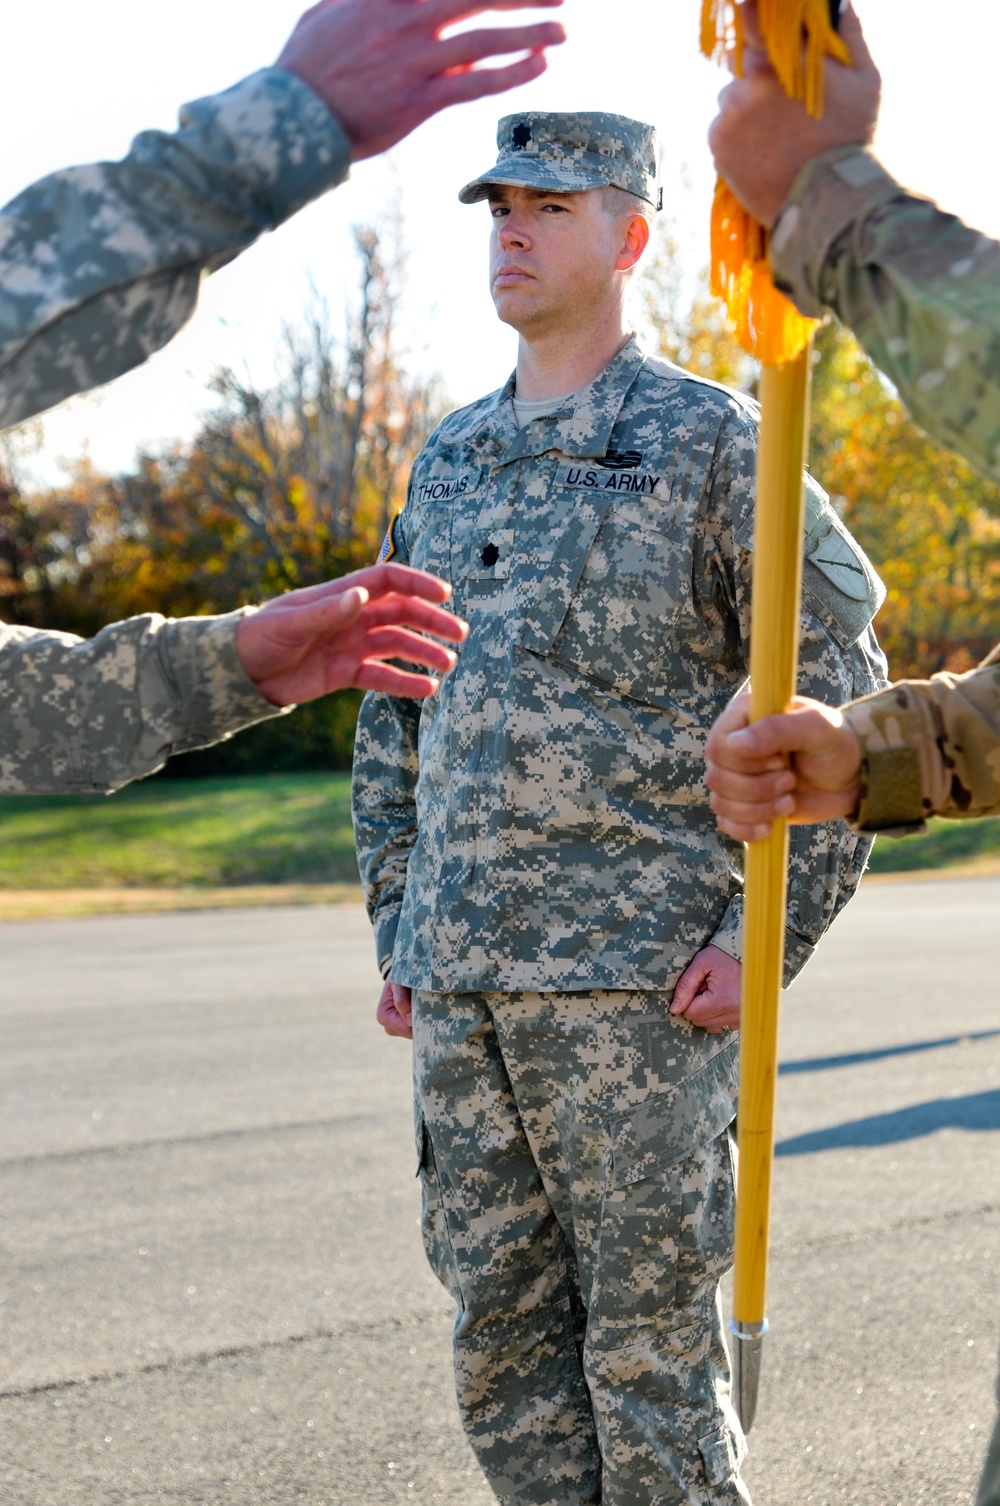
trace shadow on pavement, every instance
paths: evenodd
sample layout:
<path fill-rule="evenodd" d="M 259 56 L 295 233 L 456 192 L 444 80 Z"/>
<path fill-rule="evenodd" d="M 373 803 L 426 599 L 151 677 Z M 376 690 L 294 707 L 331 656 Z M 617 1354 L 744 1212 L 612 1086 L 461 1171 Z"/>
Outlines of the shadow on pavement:
<path fill-rule="evenodd" d="M 826 1150 L 879 1146 L 922 1137 L 949 1127 L 972 1131 L 1000 1131 L 1000 1088 L 956 1098 L 934 1100 L 888 1113 L 870 1116 L 825 1129 L 800 1135 L 778 1142 L 775 1147 L 775 1156 L 803 1155 Z"/>
<path fill-rule="evenodd" d="M 1000 1030 L 989 1030 L 855 1053 L 780 1063 L 778 1075 L 790 1075 L 799 1073 L 823 1071 L 858 1065 L 873 1061 L 994 1038 L 1000 1035 Z"/>

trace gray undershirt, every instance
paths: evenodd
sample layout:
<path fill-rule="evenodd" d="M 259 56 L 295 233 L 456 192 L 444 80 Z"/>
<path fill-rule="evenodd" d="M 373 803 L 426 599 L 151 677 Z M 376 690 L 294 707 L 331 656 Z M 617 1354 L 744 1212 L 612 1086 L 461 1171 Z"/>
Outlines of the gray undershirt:
<path fill-rule="evenodd" d="M 519 429 L 534 419 L 554 415 L 576 396 L 575 391 L 564 395 L 534 400 L 520 398 L 515 391 L 512 397 L 512 404 L 516 421 Z"/>

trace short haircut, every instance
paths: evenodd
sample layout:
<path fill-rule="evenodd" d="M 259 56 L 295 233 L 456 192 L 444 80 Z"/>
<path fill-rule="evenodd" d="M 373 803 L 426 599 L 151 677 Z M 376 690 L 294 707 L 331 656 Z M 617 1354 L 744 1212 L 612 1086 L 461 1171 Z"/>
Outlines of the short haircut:
<path fill-rule="evenodd" d="M 612 184 L 601 189 L 603 207 L 607 215 L 613 219 L 640 214 L 652 228 L 652 205 L 640 196 Z"/>

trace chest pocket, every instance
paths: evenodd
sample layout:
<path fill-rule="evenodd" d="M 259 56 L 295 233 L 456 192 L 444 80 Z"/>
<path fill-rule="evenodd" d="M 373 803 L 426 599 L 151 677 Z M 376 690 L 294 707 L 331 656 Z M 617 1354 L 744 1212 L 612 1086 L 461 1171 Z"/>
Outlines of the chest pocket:
<path fill-rule="evenodd" d="M 661 501 L 651 498 L 644 502 L 619 500 L 612 494 L 589 495 L 584 491 L 575 495 L 572 515 L 537 598 L 529 608 L 518 640 L 522 647 L 570 665 L 624 693 L 643 699 L 662 684 L 674 625 L 689 606 L 690 564 L 685 547 L 668 533 L 670 513 Z"/>

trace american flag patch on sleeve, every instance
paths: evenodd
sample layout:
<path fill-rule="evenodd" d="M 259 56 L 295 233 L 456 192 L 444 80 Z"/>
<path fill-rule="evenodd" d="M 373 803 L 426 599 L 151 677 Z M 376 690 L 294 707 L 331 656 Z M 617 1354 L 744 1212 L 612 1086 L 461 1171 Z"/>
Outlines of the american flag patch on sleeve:
<path fill-rule="evenodd" d="M 396 551 L 395 536 L 395 530 L 402 508 L 393 517 L 379 553 L 377 563 L 382 564 L 392 559 Z"/>

